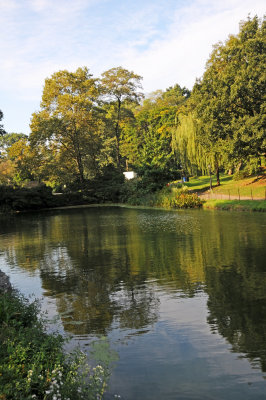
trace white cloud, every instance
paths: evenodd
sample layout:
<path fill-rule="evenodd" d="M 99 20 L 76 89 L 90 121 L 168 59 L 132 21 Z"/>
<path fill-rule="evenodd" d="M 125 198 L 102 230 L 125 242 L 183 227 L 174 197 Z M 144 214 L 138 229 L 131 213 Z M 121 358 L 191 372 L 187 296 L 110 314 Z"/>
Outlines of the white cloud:
<path fill-rule="evenodd" d="M 2 13 L 6 11 L 14 10 L 17 6 L 17 1 L 15 0 L 0 0 L 0 7 L 1 13 Z"/>
<path fill-rule="evenodd" d="M 115 0 L 28 0 L 0 0 L 0 52 L 1 56 L 0 71 L 1 76 L 0 89 L 0 107 L 5 113 L 5 105 L 20 101 L 21 107 L 28 103 L 25 113 L 29 116 L 38 107 L 45 78 L 61 69 L 74 70 L 78 67 L 87 65 L 95 76 L 112 67 L 121 65 L 143 76 L 143 84 L 146 92 L 170 86 L 176 83 L 191 88 L 196 78 L 203 74 L 205 64 L 214 44 L 220 40 L 224 41 L 230 33 L 237 34 L 239 21 L 246 18 L 249 13 L 262 17 L 265 9 L 263 0 L 189 0 L 185 1 L 173 0 L 137 0 L 133 2 L 126 0 L 119 2 Z M 10 109 L 6 115 L 11 115 Z"/>
<path fill-rule="evenodd" d="M 239 21 L 246 18 L 250 12 L 253 17 L 256 13 L 260 18 L 263 14 L 263 2 L 259 0 L 254 0 L 251 7 L 250 1 L 229 0 L 221 1 L 197 0 L 175 11 L 172 24 L 163 39 L 158 39 L 152 43 L 150 47 L 144 51 L 140 51 L 135 47 L 130 47 L 124 51 L 123 55 L 124 65 L 143 75 L 145 89 L 149 91 L 161 88 L 163 89 L 176 83 L 192 88 L 196 78 L 202 76 L 206 62 L 212 50 L 212 46 L 219 41 L 225 41 L 229 34 L 236 34 L 239 29 Z"/>

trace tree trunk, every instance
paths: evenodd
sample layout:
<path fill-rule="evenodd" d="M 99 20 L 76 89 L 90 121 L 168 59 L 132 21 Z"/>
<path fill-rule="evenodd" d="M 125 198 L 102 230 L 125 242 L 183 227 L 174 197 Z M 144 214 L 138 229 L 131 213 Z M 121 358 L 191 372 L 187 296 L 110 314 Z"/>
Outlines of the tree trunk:
<path fill-rule="evenodd" d="M 84 170 L 82 162 L 81 154 L 80 153 L 78 149 L 77 156 L 77 162 L 78 166 L 79 174 L 80 183 L 83 184 L 85 180 L 84 177 Z"/>
<path fill-rule="evenodd" d="M 236 173 L 240 171 L 242 165 L 242 161 L 240 161 L 238 165 L 236 167 Z"/>
<path fill-rule="evenodd" d="M 220 174 L 219 167 L 217 164 L 216 171 L 216 176 L 217 182 L 217 186 L 220 186 Z"/>
<path fill-rule="evenodd" d="M 119 125 L 120 121 L 121 105 L 121 101 L 119 97 L 118 99 L 118 103 L 117 120 L 115 129 L 116 143 L 116 149 L 117 155 L 116 153 L 117 161 L 117 166 L 119 169 L 121 165 L 120 148 L 120 138 Z"/>
<path fill-rule="evenodd" d="M 85 180 L 84 177 L 84 170 L 83 166 L 81 153 L 79 144 L 78 135 L 75 124 L 74 125 L 74 139 L 73 137 L 74 150 L 77 164 L 79 173 L 79 179 L 81 184 L 83 185 Z"/>

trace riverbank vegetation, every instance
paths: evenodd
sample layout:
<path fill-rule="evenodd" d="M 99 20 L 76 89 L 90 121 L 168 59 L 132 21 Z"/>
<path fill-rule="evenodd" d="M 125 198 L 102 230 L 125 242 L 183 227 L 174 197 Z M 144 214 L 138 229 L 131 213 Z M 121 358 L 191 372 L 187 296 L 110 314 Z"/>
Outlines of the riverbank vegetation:
<path fill-rule="evenodd" d="M 183 184 L 186 188 L 193 192 L 197 192 L 203 201 L 203 208 L 228 210 L 259 211 L 266 211 L 266 177 L 264 173 L 241 179 L 240 180 L 238 175 L 236 176 L 236 180 L 234 176 L 229 176 L 225 174 L 221 174 L 220 179 L 220 185 L 218 186 L 214 185 L 210 191 L 210 176 L 192 177 L 190 181 Z"/>
<path fill-rule="evenodd" d="M 261 211 L 265 212 L 266 210 L 266 201 L 264 200 L 241 200 L 243 201 L 235 200 L 229 200 L 209 199 L 211 200 L 206 200 L 203 204 L 203 208 L 208 209 L 232 210 L 237 211 Z"/>
<path fill-rule="evenodd" d="M 100 364 L 91 369 L 88 365 L 85 354 L 78 350 L 67 355 L 64 350 L 64 338 L 58 334 L 48 334 L 45 329 L 44 321 L 38 317 L 38 306 L 36 302 L 31 303 L 13 290 L 5 293 L 0 292 L 0 399 L 6 400 L 25 399 L 62 400 L 101 399 L 106 389 L 109 375 L 108 365 L 111 359 L 107 357 L 108 350 L 105 345 L 105 359 L 109 362 Z"/>
<path fill-rule="evenodd" d="M 99 78 L 94 78 L 87 67 L 71 72 L 64 70 L 56 72 L 45 80 L 40 110 L 32 114 L 29 136 L 17 133 L 4 133 L 4 127 L 0 125 L 0 183 L 1 209 L 21 210 L 75 204 L 111 202 L 148 203 L 159 205 L 198 206 L 198 200 L 185 193 L 161 192 L 168 182 L 186 180 L 190 176 L 215 174 L 214 191 L 221 192 L 221 182 L 226 183 L 232 195 L 240 190 L 237 179 L 263 174 L 265 163 L 265 82 L 264 75 L 266 47 L 265 30 L 265 18 L 254 17 L 240 23 L 240 29 L 238 35 L 230 35 L 226 41 L 215 45 L 206 65 L 206 69 L 201 79 L 197 80 L 191 92 L 177 83 L 165 90 L 157 90 L 144 98 L 141 85 L 142 77 L 121 67 L 116 67 L 104 72 Z M 126 183 L 123 173 L 128 170 L 136 171 L 138 178 L 133 184 Z M 28 188 L 40 184 L 48 186 L 51 190 Z M 245 188 L 249 197 L 251 186 Z M 51 192 L 62 193 L 54 197 Z M 254 190 L 252 196 L 258 196 Z M 4 117 L 1 111 L 0 120 Z M 187 186 L 192 189 L 188 181 Z"/>
<path fill-rule="evenodd" d="M 167 208 L 197 208 L 201 207 L 203 202 L 200 199 L 195 193 L 190 193 L 187 188 L 182 186 L 182 184 L 169 184 L 164 187 L 160 190 L 153 192 L 146 190 L 142 190 L 135 189 L 136 184 L 135 186 L 134 182 L 130 182 L 131 190 L 129 189 L 127 193 L 126 201 L 125 202 L 132 205 L 136 205 L 156 207 Z"/>

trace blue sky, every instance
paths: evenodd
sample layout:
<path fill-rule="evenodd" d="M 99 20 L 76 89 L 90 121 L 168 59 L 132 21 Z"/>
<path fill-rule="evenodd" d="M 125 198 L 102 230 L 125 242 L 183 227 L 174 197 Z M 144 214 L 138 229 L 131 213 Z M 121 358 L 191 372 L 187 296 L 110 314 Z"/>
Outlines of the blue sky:
<path fill-rule="evenodd" d="M 87 66 L 95 77 L 99 77 L 101 73 L 112 67 L 122 66 L 142 76 L 144 92 L 148 93 L 158 89 L 164 89 L 176 83 L 191 89 L 197 77 L 201 77 L 213 45 L 219 41 L 224 41 L 230 33 L 237 34 L 240 20 L 246 19 L 248 15 L 262 17 L 265 12 L 265 0 L 114 0 L 0 0 L 0 108 L 4 114 L 3 122 L 6 131 L 28 133 L 31 114 L 39 108 L 45 78 L 62 69 L 75 70 L 79 67 Z"/>

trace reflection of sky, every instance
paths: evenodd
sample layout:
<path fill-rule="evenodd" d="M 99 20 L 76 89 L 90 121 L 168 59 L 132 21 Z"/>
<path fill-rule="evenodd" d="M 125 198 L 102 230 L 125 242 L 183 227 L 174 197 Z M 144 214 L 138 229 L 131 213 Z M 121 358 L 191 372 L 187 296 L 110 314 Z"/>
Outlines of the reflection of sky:
<path fill-rule="evenodd" d="M 11 283 L 13 287 L 19 290 L 24 296 L 29 296 L 33 294 L 38 297 L 42 297 L 42 292 L 41 281 L 39 275 L 39 271 L 30 271 L 24 270 L 18 267 L 14 267 L 10 268 L 4 256 L 0 256 L 0 269 L 7 274 L 10 278 Z"/>
<path fill-rule="evenodd" d="M 35 299 L 39 299 L 41 306 L 41 313 L 43 313 L 46 319 L 50 321 L 48 329 L 52 331 L 60 331 L 60 333 L 63 333 L 63 327 L 58 318 L 56 303 L 56 299 L 51 297 L 47 297 L 42 287 L 42 283 L 39 271 L 26 271 L 19 268 L 15 267 L 10 268 L 8 264 L 4 258 L 0 256 L 0 269 L 8 275 L 11 283 L 14 288 L 19 290 L 19 292 L 31 301 Z"/>
<path fill-rule="evenodd" d="M 11 283 L 27 296 L 34 293 L 37 298 L 44 296 L 41 307 L 48 312 L 47 318 L 52 319 L 63 304 L 62 310 L 71 314 L 75 299 L 86 300 L 86 295 L 95 289 L 98 299 L 95 303 L 93 295 L 73 311 L 73 317 L 81 316 L 85 327 L 72 343 L 79 341 L 82 347 L 87 348 L 94 334 L 86 335 L 86 318 L 93 319 L 94 311 L 88 316 L 91 303 L 100 316 L 104 300 L 100 289 L 112 286 L 107 292 L 111 326 L 107 330 L 112 347 L 118 351 L 120 358 L 111 380 L 110 392 L 119 394 L 126 399 L 202 399 L 204 393 L 204 399 L 264 399 L 265 382 L 259 369 L 252 369 L 249 361 L 230 351 L 232 347 L 207 323 L 208 311 L 204 266 L 214 264 L 225 272 L 224 264 L 231 265 L 238 256 L 238 265 L 259 266 L 258 254 L 263 252 L 261 216 L 229 213 L 225 214 L 187 211 L 182 213 L 151 211 L 128 211 L 114 210 L 110 215 L 107 209 L 104 214 L 97 210 L 97 218 L 93 219 L 89 213 L 73 212 L 75 219 L 68 227 L 65 216 L 48 217 L 38 230 L 31 226 L 32 219 L 25 217 L 20 224 L 14 226 L 14 237 L 1 235 L 0 258 L 0 268 L 11 277 Z M 202 240 L 201 246 L 206 245 L 206 253 L 210 247 L 215 257 L 199 260 L 200 247 L 188 246 L 194 234 Z M 236 245 L 230 246 L 227 226 L 236 227 Z M 101 281 L 102 266 L 113 272 L 112 278 Z M 209 280 L 218 278 L 218 268 L 209 270 Z M 29 225 L 25 242 L 21 241 L 25 220 Z M 140 320 L 139 326 L 130 325 L 136 314 Z M 128 249 L 131 259 L 122 257 L 124 249 Z M 58 322 L 52 327 L 62 331 L 62 324 Z M 126 273 L 122 272 L 123 263 L 128 262 Z M 139 260 L 135 253 L 139 250 L 143 252 Z M 180 249 L 177 253 L 171 253 L 171 248 Z M 86 255 L 89 246 L 92 254 Z M 166 269 L 169 265 L 173 267 L 170 272 Z M 37 259 L 41 251 L 42 261 Z M 145 240 L 146 246 L 138 245 Z M 34 248 L 31 259 L 30 248 Z M 68 318 L 64 315 L 64 326 Z M 225 255 L 221 243 L 227 251 Z M 252 260 L 248 264 L 249 253 Z M 245 233 L 248 239 L 242 240 Z M 133 231 L 126 230 L 129 225 Z M 45 232 L 46 222 L 49 229 Z M 134 299 L 130 296 L 134 291 Z"/>
<path fill-rule="evenodd" d="M 110 393 L 114 393 L 117 386 L 123 399 L 179 399 L 201 399 L 204 392 L 204 399 L 264 399 L 265 385 L 258 371 L 251 369 L 248 359 L 239 359 L 238 355 L 228 351 L 229 346 L 223 338 L 216 334 L 212 334 L 206 321 L 207 315 L 207 296 L 202 293 L 192 298 L 173 298 L 166 295 L 160 295 L 160 319 L 146 335 L 134 337 L 122 344 L 117 341 L 115 347 L 120 356 L 120 360 L 111 379 Z M 114 331 L 111 336 L 115 339 Z"/>
<path fill-rule="evenodd" d="M 264 394 L 265 386 L 260 371 L 251 368 L 249 361 L 245 358 L 240 359 L 238 354 L 229 352 L 230 347 L 220 335 L 211 333 L 210 327 L 207 322 L 207 295 L 203 292 L 198 292 L 194 298 L 184 298 L 182 292 L 167 294 L 154 281 L 147 284 L 155 290 L 155 295 L 159 300 L 159 320 L 143 330 L 133 332 L 126 329 L 122 330 L 114 323 L 109 338 L 113 348 L 119 353 L 120 359 L 112 375 L 108 397 L 117 392 L 118 387 L 122 399 L 132 400 L 144 398 L 149 399 L 196 399 L 201 400 L 204 392 L 204 399 L 216 399 L 233 400 L 246 398 L 259 400 L 265 398 Z M 56 299 L 46 294 L 42 287 L 39 271 L 34 273 L 16 268 L 11 268 L 0 258 L 0 268 L 9 275 L 13 286 L 21 291 L 26 296 L 33 294 L 38 298 L 42 297 L 42 310 L 47 312 L 46 316 L 50 320 L 57 316 Z M 93 340 L 91 336 L 82 335 L 73 340 L 80 343 L 82 347 L 87 348 L 87 343 Z M 54 325 L 50 325 L 50 329 L 62 331 L 62 324 L 58 320 Z"/>

